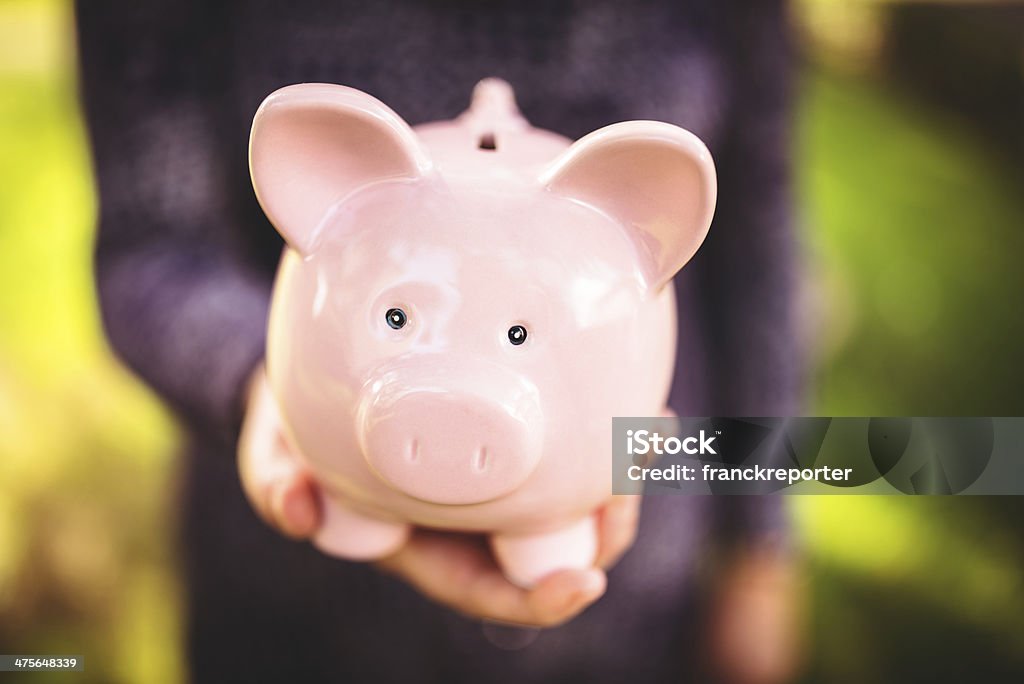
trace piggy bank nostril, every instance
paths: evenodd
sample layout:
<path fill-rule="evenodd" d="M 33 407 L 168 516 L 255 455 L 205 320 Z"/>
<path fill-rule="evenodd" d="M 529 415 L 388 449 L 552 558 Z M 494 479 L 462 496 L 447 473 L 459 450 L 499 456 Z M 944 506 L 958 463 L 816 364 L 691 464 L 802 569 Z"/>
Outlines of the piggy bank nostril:
<path fill-rule="evenodd" d="M 489 463 L 487 446 L 480 446 L 473 456 L 472 465 L 474 472 L 479 473 L 486 473 Z"/>

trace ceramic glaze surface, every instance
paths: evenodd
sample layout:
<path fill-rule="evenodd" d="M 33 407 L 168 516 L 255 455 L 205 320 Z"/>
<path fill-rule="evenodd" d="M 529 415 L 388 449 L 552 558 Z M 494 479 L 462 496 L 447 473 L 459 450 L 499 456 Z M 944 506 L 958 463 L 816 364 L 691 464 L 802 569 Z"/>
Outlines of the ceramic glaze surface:
<path fill-rule="evenodd" d="M 267 345 L 267 371 L 291 439 L 322 487 L 326 518 L 316 542 L 323 550 L 343 557 L 368 559 L 383 555 L 402 542 L 411 525 L 492 533 L 498 559 L 511 579 L 525 585 L 560 567 L 582 567 L 592 562 L 595 543 L 591 514 L 611 494 L 611 416 L 660 414 L 665 410 L 675 355 L 675 308 L 670 280 L 698 248 L 708 230 L 715 202 L 715 175 L 709 153 L 694 135 L 663 122 L 629 122 L 611 125 L 576 142 L 530 127 L 518 112 L 509 85 L 491 78 L 477 85 L 470 109 L 455 120 L 412 128 L 372 96 L 341 86 L 310 84 L 287 87 L 269 96 L 255 116 L 250 143 L 251 178 L 262 206 L 287 243 L 275 286 Z"/>

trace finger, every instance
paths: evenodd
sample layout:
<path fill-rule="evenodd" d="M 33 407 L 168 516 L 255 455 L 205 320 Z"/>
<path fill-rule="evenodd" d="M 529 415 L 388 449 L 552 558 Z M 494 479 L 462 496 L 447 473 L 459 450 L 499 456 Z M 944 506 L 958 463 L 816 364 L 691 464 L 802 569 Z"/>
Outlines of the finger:
<path fill-rule="evenodd" d="M 604 594 L 607 584 L 607 578 L 602 570 L 595 568 L 580 570 L 565 570 L 554 573 L 543 579 L 530 593 L 528 599 L 531 624 L 550 627 L 561 624 L 576 616 Z"/>
<path fill-rule="evenodd" d="M 268 524 L 287 535 L 296 538 L 310 537 L 320 525 L 320 512 L 315 483 L 310 475 L 291 452 L 278 433 L 253 430 L 244 435 L 239 447 L 239 468 L 244 491 L 258 515 Z"/>
<path fill-rule="evenodd" d="M 321 514 L 315 485 L 307 473 L 297 470 L 291 478 L 273 484 L 270 499 L 270 512 L 275 526 L 286 535 L 299 540 L 312 536 L 320 526 Z"/>
<path fill-rule="evenodd" d="M 605 587 L 604 573 L 597 569 L 563 571 L 546 578 L 532 590 L 528 591 L 509 582 L 495 564 L 487 548 L 471 539 L 449 535 L 418 532 L 402 550 L 382 563 L 383 567 L 393 571 L 425 595 L 458 611 L 476 618 L 534 626 L 551 626 L 568 620 L 603 594 Z"/>
<path fill-rule="evenodd" d="M 730 681 L 767 683 L 790 681 L 799 667 L 803 649 L 800 637 L 802 602 L 797 568 L 789 556 L 770 549 L 747 551 L 739 555 L 719 591 L 707 632 L 711 639 L 711 652 L 718 670 Z"/>
<path fill-rule="evenodd" d="M 243 488 L 252 505 L 264 520 L 272 524 L 273 503 L 278 483 L 284 484 L 294 479 L 298 475 L 296 463 L 276 456 L 272 435 L 253 434 L 251 430 L 248 435 L 244 433 L 239 445 L 238 466 Z"/>
<path fill-rule="evenodd" d="M 470 584 L 480 584 L 482 578 L 497 570 L 485 546 L 476 539 L 417 529 L 405 545 L 394 554 L 378 562 L 379 567 L 395 574 L 429 598 L 457 610 L 479 617 L 491 617 L 473 612 L 470 597 Z"/>
<path fill-rule="evenodd" d="M 497 567 L 477 577 L 467 585 L 467 592 L 465 612 L 481 617 L 501 622 L 540 627 L 552 627 L 563 623 L 574 617 L 604 594 L 606 586 L 605 572 L 595 568 L 580 570 L 565 570 L 554 573 L 545 578 L 532 589 L 526 590 L 513 584 L 506 579 Z"/>
<path fill-rule="evenodd" d="M 614 497 L 600 511 L 598 517 L 598 527 L 599 545 L 597 558 L 595 564 L 599 567 L 607 569 L 616 563 L 635 541 L 638 525 L 641 496 L 619 495 Z"/>

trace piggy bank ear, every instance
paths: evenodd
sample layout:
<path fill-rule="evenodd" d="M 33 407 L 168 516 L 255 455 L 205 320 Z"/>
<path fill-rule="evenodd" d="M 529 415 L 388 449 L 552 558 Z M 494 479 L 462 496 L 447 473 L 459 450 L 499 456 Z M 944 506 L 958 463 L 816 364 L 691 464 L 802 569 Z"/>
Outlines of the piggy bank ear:
<path fill-rule="evenodd" d="M 541 182 L 552 191 L 592 206 L 622 223 L 632 234 L 638 245 L 645 279 L 651 288 L 659 290 L 687 263 L 702 243 L 710 226 L 716 201 L 717 185 L 714 167 L 709 151 L 696 136 L 678 127 L 665 123 L 649 121 L 632 121 L 607 126 L 580 139 L 554 161 L 541 176 Z"/>
<path fill-rule="evenodd" d="M 358 90 L 330 84 L 302 84 L 283 88 L 271 94 L 262 104 L 255 115 L 250 137 L 249 158 L 251 177 L 257 197 L 265 213 L 291 247 L 306 255 L 312 250 L 321 223 L 337 203 L 357 189 L 380 180 L 420 177 L 430 169 L 430 162 L 412 130 L 400 117 L 378 100 Z"/>

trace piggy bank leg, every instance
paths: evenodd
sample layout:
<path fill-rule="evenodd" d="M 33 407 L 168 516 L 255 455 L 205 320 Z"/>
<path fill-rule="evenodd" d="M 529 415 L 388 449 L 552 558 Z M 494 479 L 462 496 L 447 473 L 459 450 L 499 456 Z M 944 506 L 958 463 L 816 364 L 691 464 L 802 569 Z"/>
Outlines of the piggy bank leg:
<path fill-rule="evenodd" d="M 566 569 L 584 569 L 593 566 L 597 552 L 597 525 L 592 515 L 570 525 L 549 532 L 523 535 L 495 534 L 491 540 L 494 552 L 500 566 L 508 579 L 521 587 L 530 588 L 545 576 L 555 571 Z"/>
<path fill-rule="evenodd" d="M 382 558 L 398 550 L 409 537 L 410 525 L 383 521 L 361 515 L 331 497 L 321 496 L 321 506 L 323 514 L 322 526 L 313 538 L 314 545 L 326 554 L 344 559 L 360 561 L 368 561 Z"/>

